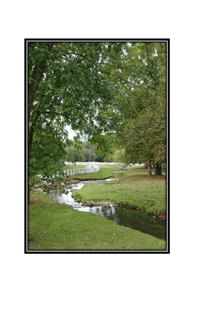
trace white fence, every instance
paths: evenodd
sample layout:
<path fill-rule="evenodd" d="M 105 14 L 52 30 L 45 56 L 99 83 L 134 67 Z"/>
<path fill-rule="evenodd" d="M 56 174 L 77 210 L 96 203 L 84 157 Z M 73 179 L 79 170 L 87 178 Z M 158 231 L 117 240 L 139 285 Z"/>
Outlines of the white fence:
<path fill-rule="evenodd" d="M 100 171 L 100 167 L 96 165 L 92 165 L 92 166 L 84 168 L 74 169 L 64 170 L 64 174 L 65 172 L 68 176 L 77 174 L 92 173 Z"/>
<path fill-rule="evenodd" d="M 122 162 L 93 162 L 93 163 L 89 162 L 77 162 L 74 164 L 79 165 L 87 165 L 94 164 L 92 163 L 99 165 L 105 164 L 112 165 L 120 166 L 124 166 L 124 163 Z M 137 164 L 139 163 L 130 163 L 130 165 L 139 166 L 141 166 L 145 164 L 146 163 Z M 71 162 L 64 162 L 64 163 L 69 165 L 73 165 L 73 163 Z"/>
<path fill-rule="evenodd" d="M 124 163 L 118 162 L 113 163 L 115 162 L 93 162 L 96 164 L 100 165 L 104 164 L 115 165 L 119 166 L 120 165 L 124 165 Z M 75 165 L 88 165 L 91 163 L 89 162 L 76 162 Z M 64 162 L 64 163 L 69 165 L 73 165 L 73 163 L 71 162 Z"/>

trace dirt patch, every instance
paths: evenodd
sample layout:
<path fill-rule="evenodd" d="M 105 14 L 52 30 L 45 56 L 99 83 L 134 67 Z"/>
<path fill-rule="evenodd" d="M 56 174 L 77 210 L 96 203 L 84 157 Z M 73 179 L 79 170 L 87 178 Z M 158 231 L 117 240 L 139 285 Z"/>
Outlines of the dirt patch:
<path fill-rule="evenodd" d="M 152 213 L 149 213 L 147 214 L 155 218 L 156 219 L 157 219 L 161 220 L 166 221 L 166 211 L 162 211 L 162 212 L 156 214 Z"/>
<path fill-rule="evenodd" d="M 37 202 L 39 200 L 36 198 L 30 198 L 29 204 L 32 204 Z"/>
<path fill-rule="evenodd" d="M 164 220 L 165 222 L 166 218 L 166 211 L 164 211 L 160 212 L 160 214 L 158 215 L 158 219 Z"/>

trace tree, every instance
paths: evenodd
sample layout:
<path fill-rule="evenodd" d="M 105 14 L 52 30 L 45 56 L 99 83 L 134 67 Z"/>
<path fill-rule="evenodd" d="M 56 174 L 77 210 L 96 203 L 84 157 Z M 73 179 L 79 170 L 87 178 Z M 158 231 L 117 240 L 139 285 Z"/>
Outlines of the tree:
<path fill-rule="evenodd" d="M 166 75 L 165 68 L 166 64 L 165 60 L 166 52 L 165 43 L 134 43 L 62 42 L 50 42 L 28 41 L 28 130 L 29 191 L 38 181 L 38 175 L 42 175 L 40 182 L 58 181 L 63 178 L 62 162 L 65 148 L 69 147 L 71 143 L 68 138 L 66 126 L 71 125 L 72 130 L 78 130 L 77 140 L 82 133 L 87 135 L 90 142 L 95 144 L 96 149 L 86 148 L 86 160 L 92 161 L 96 159 L 97 153 L 100 147 L 100 154 L 107 154 L 112 157 L 115 149 L 126 149 L 126 159 L 138 160 L 153 162 L 159 166 L 165 159 L 165 144 L 166 139 L 165 118 Z"/>
<path fill-rule="evenodd" d="M 166 90 L 165 53 L 165 44 L 149 44 L 146 48 L 145 52 L 146 56 L 145 61 L 146 61 L 147 69 L 146 75 L 147 79 L 145 96 L 146 100 L 143 99 L 144 93 L 142 89 L 140 93 L 143 108 L 137 108 L 136 117 L 131 117 L 127 124 L 127 129 L 123 130 L 124 134 L 127 134 L 128 140 L 126 143 L 126 148 L 127 158 L 134 158 L 136 162 L 147 162 L 149 169 L 149 176 L 151 173 L 151 164 L 156 164 L 156 174 L 161 174 L 161 168 L 160 164 L 166 162 Z"/>
<path fill-rule="evenodd" d="M 28 125 L 29 131 L 28 140 L 29 176 L 28 188 L 30 192 L 31 187 L 37 183 L 37 175 L 41 174 L 44 181 L 49 182 L 52 178 L 54 182 L 63 177 L 63 171 L 60 172 L 62 164 L 63 150 L 70 144 L 65 126 L 70 125 L 73 130 L 78 130 L 80 134 L 83 132 L 89 136 L 96 135 L 104 130 L 100 126 L 99 121 L 95 121 L 99 108 L 109 103 L 111 96 L 108 87 L 107 80 L 103 75 L 102 69 L 107 60 L 110 47 L 117 48 L 117 55 L 121 45 L 115 43 L 110 46 L 104 43 L 92 42 L 81 43 L 71 42 L 38 42 L 28 41 Z M 50 147 L 53 145 L 55 149 L 56 142 L 58 147 L 52 153 Z M 43 161 L 41 152 L 44 150 L 44 157 L 47 157 L 47 161 Z M 59 176 L 55 175 L 59 171 Z"/>
<path fill-rule="evenodd" d="M 29 191 L 35 184 L 43 185 L 44 188 L 46 188 L 46 182 L 54 183 L 60 181 L 62 176 L 64 176 L 64 173 L 62 169 L 62 164 L 61 160 L 64 155 L 65 144 L 62 139 L 61 132 L 60 128 L 56 127 L 55 123 L 44 123 L 38 120 L 37 122 L 36 129 L 33 136 L 30 135 L 29 139 L 32 139 L 31 145 L 31 149 L 29 153 L 28 164 L 29 176 L 28 174 L 29 182 Z M 58 171 L 58 177 L 56 175 Z"/>
<path fill-rule="evenodd" d="M 124 131 L 125 135 L 125 158 L 127 163 L 135 162 L 142 163 L 147 162 L 149 170 L 149 175 L 151 175 L 151 165 L 157 163 L 166 163 L 166 137 L 165 114 L 165 110 L 162 110 L 162 107 L 158 107 L 153 111 L 152 107 L 145 109 L 137 118 L 128 123 Z"/>
<path fill-rule="evenodd" d="M 82 151 L 82 150 L 72 147 L 68 147 L 70 148 L 67 148 L 66 160 L 68 161 L 72 161 L 70 162 L 75 163 L 77 161 L 84 161 L 85 159 L 84 155 Z"/>
<path fill-rule="evenodd" d="M 108 123 L 114 136 L 114 145 L 120 149 L 125 147 L 125 161 L 129 163 L 132 162 L 148 162 L 149 170 L 149 174 L 151 174 L 151 164 L 157 164 L 156 174 L 161 174 L 159 168 L 160 164 L 166 161 L 166 43 L 134 43 L 125 46 L 125 51 L 117 65 L 114 62 L 113 76 L 107 78 L 110 82 L 111 94 L 113 98 L 109 108 L 104 112 L 100 112 L 99 117 Z M 104 68 L 104 73 L 109 71 L 108 63 Z"/>
<path fill-rule="evenodd" d="M 96 150 L 95 146 L 91 145 L 90 142 L 86 141 L 84 143 L 83 141 L 82 147 L 82 151 L 84 155 L 85 159 L 85 161 L 95 161 L 96 157 L 96 152 L 95 148 Z"/>
<path fill-rule="evenodd" d="M 113 160 L 113 162 L 122 162 L 124 161 L 124 157 L 125 151 L 124 149 L 116 149 L 114 153 L 112 158 Z"/>

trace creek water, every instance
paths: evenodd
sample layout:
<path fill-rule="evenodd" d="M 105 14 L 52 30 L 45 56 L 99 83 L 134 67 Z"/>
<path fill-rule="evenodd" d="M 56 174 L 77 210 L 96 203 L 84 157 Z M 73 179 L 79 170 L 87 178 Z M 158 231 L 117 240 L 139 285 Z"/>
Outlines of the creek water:
<path fill-rule="evenodd" d="M 145 233 L 149 234 L 157 238 L 161 239 L 166 240 L 166 222 L 158 220 L 137 210 L 110 205 L 88 206 L 84 206 L 83 203 L 75 201 L 72 195 L 73 190 L 78 190 L 86 185 L 95 183 L 99 183 L 99 180 L 93 180 L 89 181 L 79 181 L 81 182 L 71 184 L 72 189 L 68 191 L 68 194 L 60 193 L 58 188 L 54 189 L 50 191 L 50 198 L 57 202 L 71 206 L 75 210 L 86 212 L 91 212 L 98 215 L 102 216 L 108 219 L 113 221 L 119 225 L 131 228 L 139 231 Z M 100 180 L 101 181 L 110 181 L 118 178 L 124 173 L 119 171 L 112 174 L 114 179 L 110 179 Z"/>

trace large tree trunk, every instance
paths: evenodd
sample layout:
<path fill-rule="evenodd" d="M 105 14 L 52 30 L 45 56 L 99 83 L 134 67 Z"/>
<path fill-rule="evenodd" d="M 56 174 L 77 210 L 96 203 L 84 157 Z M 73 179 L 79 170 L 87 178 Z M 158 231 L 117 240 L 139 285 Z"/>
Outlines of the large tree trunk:
<path fill-rule="evenodd" d="M 148 168 L 148 176 L 151 176 L 152 175 L 151 170 L 151 165 L 148 163 L 147 162 Z"/>
<path fill-rule="evenodd" d="M 44 69 L 40 69 L 40 68 L 36 70 L 37 72 L 36 76 L 35 74 L 35 79 L 32 85 L 28 84 L 28 124 L 30 121 L 30 113 L 32 109 L 34 98 L 34 96 L 41 80 L 43 76 Z"/>
<path fill-rule="evenodd" d="M 38 88 L 40 82 L 43 76 L 43 74 L 46 68 L 46 63 L 48 54 L 50 54 L 50 49 L 52 48 L 53 44 L 54 43 L 46 43 L 45 45 L 48 49 L 49 50 L 48 53 L 43 53 L 41 57 L 40 58 L 42 63 L 42 67 L 39 66 L 34 68 L 32 78 L 33 76 L 34 81 L 30 84 L 28 82 L 28 124 L 30 121 L 30 115 L 32 108 L 35 94 Z M 28 44 L 32 46 L 36 46 L 36 43 L 32 44 Z"/>
<path fill-rule="evenodd" d="M 160 164 L 157 162 L 156 164 L 155 175 L 162 175 L 161 168 L 161 164 Z"/>

